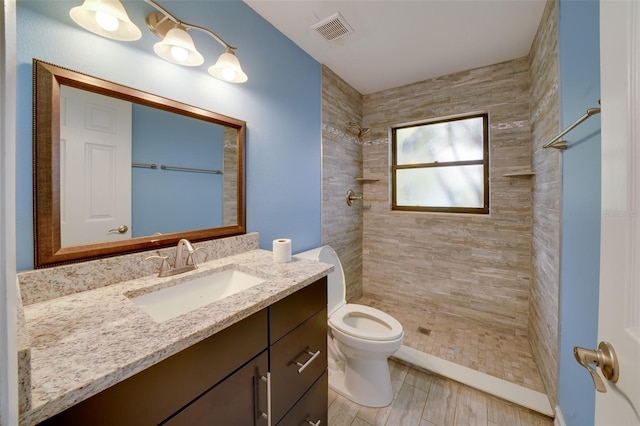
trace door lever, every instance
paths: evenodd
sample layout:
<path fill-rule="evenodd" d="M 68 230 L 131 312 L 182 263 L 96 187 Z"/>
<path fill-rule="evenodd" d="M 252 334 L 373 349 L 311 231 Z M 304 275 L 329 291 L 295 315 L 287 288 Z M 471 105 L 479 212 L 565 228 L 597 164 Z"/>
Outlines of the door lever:
<path fill-rule="evenodd" d="M 603 393 L 607 392 L 606 386 L 592 365 L 600 368 L 605 378 L 613 383 L 617 382 L 619 375 L 619 367 L 616 354 L 612 345 L 609 342 L 601 341 L 596 350 L 591 350 L 580 347 L 574 347 L 574 356 L 580 365 L 587 369 L 591 376 L 597 391 Z"/>
<path fill-rule="evenodd" d="M 109 229 L 108 232 L 110 234 L 116 233 L 123 234 L 127 232 L 128 231 L 128 227 L 125 225 L 121 225 L 117 228 Z"/>

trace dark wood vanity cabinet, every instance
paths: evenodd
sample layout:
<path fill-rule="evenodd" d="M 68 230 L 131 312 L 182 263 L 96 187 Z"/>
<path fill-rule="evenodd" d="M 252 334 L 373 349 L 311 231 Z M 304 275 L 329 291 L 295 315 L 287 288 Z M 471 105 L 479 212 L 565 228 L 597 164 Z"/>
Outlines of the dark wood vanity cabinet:
<path fill-rule="evenodd" d="M 264 351 L 261 355 L 255 358 L 229 377 L 162 424 L 169 426 L 187 426 L 216 424 L 233 425 L 261 425 L 268 426 L 267 417 L 267 394 L 266 383 L 259 378 L 264 376 L 268 368 L 268 351 Z"/>
<path fill-rule="evenodd" d="M 315 413 L 317 417 L 292 422 L 290 417 L 285 415 L 297 405 L 302 396 L 306 394 L 327 370 L 327 310 L 326 277 L 319 281 L 270 306 L 270 359 L 272 406 L 272 424 L 293 425 L 308 424 L 305 420 L 315 424 L 321 419 L 321 424 L 327 424 L 327 387 L 323 388 L 323 398 L 315 398 L 314 403 L 320 410 Z"/>
<path fill-rule="evenodd" d="M 266 426 L 269 401 L 271 405 L 271 425 L 285 425 L 318 424 L 327 424 L 327 353 L 326 348 L 327 302 L 325 277 L 234 325 L 99 393 L 41 423 L 43 425 L 183 425 Z"/>
<path fill-rule="evenodd" d="M 328 373 L 326 370 L 321 376 L 285 416 L 278 425 L 296 426 L 319 425 L 328 425 L 327 416 L 328 394 Z"/>
<path fill-rule="evenodd" d="M 43 422 L 42 425 L 90 425 L 94 426 L 135 425 L 156 425 L 161 424 L 198 398 L 211 390 L 216 384 L 226 382 L 231 373 L 242 370 L 243 366 L 268 349 L 268 310 L 264 309 L 243 320 L 188 348 L 99 393 Z M 237 386 L 252 386 L 248 389 L 237 390 L 238 393 L 250 395 L 251 399 L 245 401 L 246 411 L 253 412 L 258 398 L 253 396 L 254 391 L 251 383 L 241 382 Z M 260 374 L 267 374 L 265 368 Z"/>

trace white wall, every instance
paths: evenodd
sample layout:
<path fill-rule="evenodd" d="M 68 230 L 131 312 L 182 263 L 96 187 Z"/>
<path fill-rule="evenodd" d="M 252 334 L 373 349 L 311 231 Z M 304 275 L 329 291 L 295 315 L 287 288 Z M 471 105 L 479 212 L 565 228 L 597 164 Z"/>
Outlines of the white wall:
<path fill-rule="evenodd" d="M 15 254 L 15 108 L 16 90 L 15 63 L 16 59 L 15 0 L 2 0 L 2 9 L 0 13 L 0 22 L 4 30 L 0 36 L 0 91 L 2 95 L 0 102 L 0 425 L 16 425 L 18 421 L 16 321 Z"/>

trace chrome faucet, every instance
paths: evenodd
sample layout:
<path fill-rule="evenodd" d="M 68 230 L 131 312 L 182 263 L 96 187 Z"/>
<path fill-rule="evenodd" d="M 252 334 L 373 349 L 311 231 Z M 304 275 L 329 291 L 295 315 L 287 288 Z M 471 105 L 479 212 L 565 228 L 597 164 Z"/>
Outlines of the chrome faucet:
<path fill-rule="evenodd" d="M 181 268 L 188 266 L 191 264 L 194 268 L 190 268 L 195 270 L 195 265 L 193 261 L 192 256 L 195 251 L 191 243 L 186 239 L 181 239 L 177 244 L 176 249 L 176 253 L 174 265 L 174 269 Z M 187 254 L 186 260 L 184 258 L 183 251 L 186 250 Z"/>
<path fill-rule="evenodd" d="M 191 242 L 186 239 L 181 239 L 177 244 L 174 264 L 172 267 L 170 264 L 167 256 L 151 256 L 146 258 L 145 260 L 156 259 L 161 259 L 162 262 L 158 276 L 161 277 L 171 276 L 197 269 L 197 265 L 194 258 L 195 252 L 203 248 L 194 248 L 191 243 Z"/>

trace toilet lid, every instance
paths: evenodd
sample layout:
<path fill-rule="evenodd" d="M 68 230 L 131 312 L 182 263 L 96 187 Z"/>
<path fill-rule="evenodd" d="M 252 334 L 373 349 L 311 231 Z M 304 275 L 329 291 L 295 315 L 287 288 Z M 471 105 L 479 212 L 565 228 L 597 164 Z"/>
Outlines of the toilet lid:
<path fill-rule="evenodd" d="M 334 312 L 328 319 L 329 325 L 351 336 L 364 339 L 379 341 L 394 340 L 403 336 L 403 327 L 396 319 L 382 311 L 368 306 L 355 304 L 345 304 Z"/>

